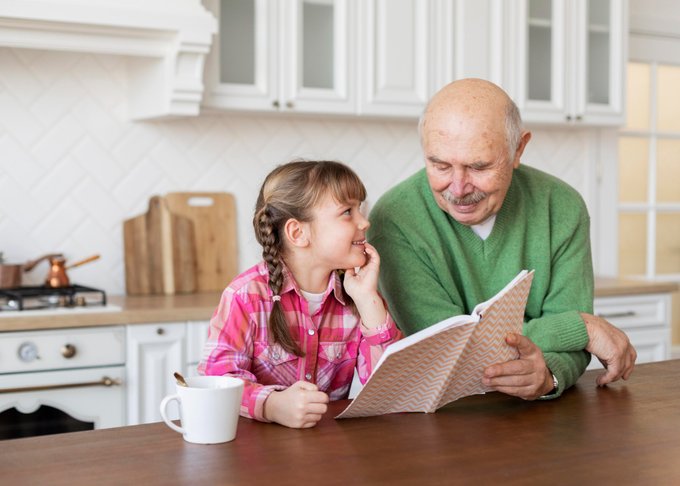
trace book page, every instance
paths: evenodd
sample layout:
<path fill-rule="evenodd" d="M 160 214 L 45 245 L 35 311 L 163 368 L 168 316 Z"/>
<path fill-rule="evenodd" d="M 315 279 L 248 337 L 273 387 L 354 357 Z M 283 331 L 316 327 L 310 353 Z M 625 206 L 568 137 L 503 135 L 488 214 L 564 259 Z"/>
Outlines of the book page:
<path fill-rule="evenodd" d="M 440 333 L 446 329 L 463 325 L 469 323 L 479 321 L 479 315 L 473 316 L 465 315 L 451 317 L 402 339 L 390 345 L 385 351 L 376 365 L 374 373 L 390 355 L 413 345 L 418 342 L 428 338 L 433 335 Z"/>
<path fill-rule="evenodd" d="M 505 344 L 504 339 L 508 331 L 521 332 L 525 306 L 534 272 L 523 271 L 493 298 L 485 301 L 483 309 L 475 315 L 454 316 L 389 346 L 367 382 L 353 401 L 337 418 L 361 417 L 398 412 L 432 412 L 445 404 L 464 396 L 488 391 L 480 384 L 484 368 L 492 364 L 516 358 L 516 349 Z"/>
<path fill-rule="evenodd" d="M 516 286 L 518 282 L 524 278 L 529 272 L 526 270 L 522 270 L 517 276 L 495 295 L 491 298 L 481 303 L 477 304 L 473 310 L 472 315 L 481 315 L 485 309 L 498 300 L 503 296 L 511 289 Z"/>
<path fill-rule="evenodd" d="M 445 328 L 438 334 L 428 339 L 420 340 L 396 353 L 391 353 L 375 371 L 347 409 L 336 418 L 344 418 L 376 415 L 399 412 L 434 412 L 437 407 L 441 388 L 450 374 L 450 368 L 455 364 L 475 326 L 476 322 L 470 321 L 461 325 Z"/>
<path fill-rule="evenodd" d="M 483 311 L 482 317 L 471 336 L 466 347 L 443 388 L 437 409 L 462 397 L 477 394 L 483 394 L 492 390 L 481 383 L 485 368 L 491 365 L 517 359 L 518 355 L 517 349 L 506 344 L 505 337 L 509 332 L 522 333 L 525 307 L 533 277 L 533 271 L 529 273 L 525 271 L 520 274 L 520 279 L 514 279 L 512 288 L 507 287 L 502 290 L 502 298 L 489 300 L 487 305 Z"/>

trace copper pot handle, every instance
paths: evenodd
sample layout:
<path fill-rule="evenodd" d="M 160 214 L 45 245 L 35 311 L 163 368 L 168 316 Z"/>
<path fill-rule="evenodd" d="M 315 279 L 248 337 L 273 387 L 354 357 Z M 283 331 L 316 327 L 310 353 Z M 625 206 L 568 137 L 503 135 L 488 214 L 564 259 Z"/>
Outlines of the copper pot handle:
<path fill-rule="evenodd" d="M 69 265 L 65 266 L 65 269 L 68 269 L 76 267 L 96 260 L 100 258 L 100 255 L 96 254 L 98 255 L 93 255 L 82 260 L 76 262 Z"/>
<path fill-rule="evenodd" d="M 23 265 L 23 270 L 26 271 L 30 271 L 39 263 L 44 260 L 53 258 L 62 257 L 63 257 L 63 253 L 55 253 L 51 254 L 47 254 L 40 257 L 36 259 L 28 261 L 27 263 Z"/>

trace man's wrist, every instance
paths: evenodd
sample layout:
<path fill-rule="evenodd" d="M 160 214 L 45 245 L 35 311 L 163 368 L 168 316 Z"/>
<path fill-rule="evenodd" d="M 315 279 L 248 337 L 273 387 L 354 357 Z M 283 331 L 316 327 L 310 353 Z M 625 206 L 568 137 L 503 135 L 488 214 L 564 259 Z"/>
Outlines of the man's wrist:
<path fill-rule="evenodd" d="M 546 388 L 550 387 L 547 393 L 543 394 L 541 398 L 545 398 L 550 397 L 554 395 L 558 392 L 559 386 L 559 382 L 556 376 L 552 373 L 550 369 L 547 369 L 547 381 Z"/>

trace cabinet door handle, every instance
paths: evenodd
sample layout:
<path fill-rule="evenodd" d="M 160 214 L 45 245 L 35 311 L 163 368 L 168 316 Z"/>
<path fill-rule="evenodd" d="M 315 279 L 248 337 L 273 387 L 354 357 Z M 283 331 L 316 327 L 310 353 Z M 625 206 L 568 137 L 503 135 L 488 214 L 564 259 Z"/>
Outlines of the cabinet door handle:
<path fill-rule="evenodd" d="M 572 116 L 570 115 L 566 115 L 566 121 L 570 121 L 572 120 Z"/>
<path fill-rule="evenodd" d="M 45 391 L 50 390 L 85 387 L 100 386 L 110 387 L 113 386 L 119 386 L 123 383 L 120 378 L 111 378 L 105 375 L 101 380 L 92 382 L 85 382 L 69 384 L 62 384 L 38 386 L 13 388 L 0 389 L 0 394 L 23 392 Z"/>
<path fill-rule="evenodd" d="M 272 106 L 277 109 L 279 108 L 280 104 L 278 100 L 275 100 L 272 102 Z"/>
<path fill-rule="evenodd" d="M 597 316 L 603 318 L 607 319 L 610 318 L 633 317 L 637 315 L 638 314 L 634 311 L 625 311 L 621 312 L 603 313 L 598 313 Z"/>
<path fill-rule="evenodd" d="M 583 120 L 583 116 L 581 115 L 577 115 L 576 117 L 576 121 L 580 121 L 579 122 Z"/>
<path fill-rule="evenodd" d="M 291 101 L 287 101 L 286 103 L 286 107 L 289 109 L 293 109 L 294 107 L 294 103 Z"/>

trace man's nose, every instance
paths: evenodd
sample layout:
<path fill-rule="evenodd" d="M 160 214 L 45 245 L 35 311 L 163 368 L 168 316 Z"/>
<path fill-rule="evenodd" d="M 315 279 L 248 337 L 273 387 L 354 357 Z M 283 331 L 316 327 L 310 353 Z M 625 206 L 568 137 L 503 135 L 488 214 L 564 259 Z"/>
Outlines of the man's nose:
<path fill-rule="evenodd" d="M 468 194 L 472 189 L 472 185 L 470 181 L 468 176 L 467 171 L 459 171 L 461 170 L 455 172 L 449 185 L 446 189 L 456 197 L 462 197 Z"/>

